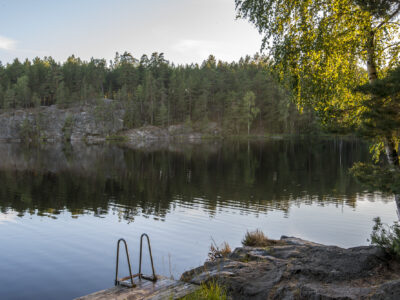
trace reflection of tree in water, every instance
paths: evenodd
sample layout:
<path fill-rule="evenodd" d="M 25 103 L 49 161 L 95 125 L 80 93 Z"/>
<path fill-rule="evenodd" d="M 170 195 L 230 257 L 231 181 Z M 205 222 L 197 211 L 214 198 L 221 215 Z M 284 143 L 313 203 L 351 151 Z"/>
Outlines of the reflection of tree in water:
<path fill-rule="evenodd" d="M 118 215 L 122 219 L 133 221 L 136 215 L 140 215 L 164 220 L 168 212 L 182 206 L 201 209 L 208 212 L 211 216 L 220 210 L 233 208 L 246 213 L 258 214 L 274 210 L 280 210 L 288 213 L 290 206 L 304 204 L 342 204 L 354 207 L 361 191 L 346 170 L 355 162 L 368 160 L 368 149 L 361 142 L 350 140 L 293 139 L 291 140 L 272 140 L 265 142 L 226 142 L 210 151 L 199 145 L 185 152 L 174 152 L 166 150 L 148 151 L 106 146 L 97 146 L 65 149 L 60 146 L 49 146 L 27 150 L 21 150 L 15 145 L 9 147 L 4 155 L 9 161 L 0 163 L 0 181 L 3 187 L 0 191 L 0 209 L 4 212 L 10 209 L 17 211 L 20 215 L 31 214 L 55 216 L 66 209 L 75 217 L 89 213 L 99 217 L 109 213 Z"/>

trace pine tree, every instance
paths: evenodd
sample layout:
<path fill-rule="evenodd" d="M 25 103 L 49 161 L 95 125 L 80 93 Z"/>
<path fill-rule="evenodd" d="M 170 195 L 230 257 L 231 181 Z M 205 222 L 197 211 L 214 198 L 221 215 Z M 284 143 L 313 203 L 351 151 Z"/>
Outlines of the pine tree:
<path fill-rule="evenodd" d="M 3 108 L 4 108 L 4 93 L 5 95 L 3 88 L 1 84 L 0 85 L 0 109 Z"/>
<path fill-rule="evenodd" d="M 156 125 L 162 126 L 166 126 L 167 125 L 168 117 L 168 111 L 166 105 L 162 102 L 157 112 L 156 119 Z"/>
<path fill-rule="evenodd" d="M 383 149 L 383 144 L 392 141 L 391 152 L 388 152 L 388 148 L 385 149 L 390 164 L 399 167 L 398 150 L 398 145 L 400 141 L 397 135 L 400 130 L 400 67 L 389 72 L 385 78 L 379 79 L 371 83 L 358 87 L 356 90 L 361 92 L 370 96 L 368 100 L 364 101 L 365 109 L 361 115 L 361 125 L 358 130 L 361 135 L 374 141 L 377 146 L 373 149 L 376 150 L 375 157 L 378 158 L 380 153 Z"/>
<path fill-rule="evenodd" d="M 30 104 L 30 90 L 28 85 L 29 81 L 29 79 L 27 75 L 23 75 L 25 76 L 22 76 L 17 79 L 17 83 L 15 84 L 15 88 L 17 105 L 24 108 L 28 107 Z"/>
<path fill-rule="evenodd" d="M 15 108 L 16 106 L 16 95 L 15 90 L 11 87 L 9 87 L 6 91 L 4 95 L 4 108 Z"/>
<path fill-rule="evenodd" d="M 57 88 L 56 90 L 56 94 L 55 99 L 56 97 L 56 103 L 60 105 L 65 106 L 71 103 L 71 98 L 70 98 L 68 89 L 65 85 L 64 82 L 61 82 Z"/>
<path fill-rule="evenodd" d="M 245 121 L 247 125 L 247 133 L 249 136 L 250 132 L 250 128 L 252 123 L 260 111 L 255 105 L 255 95 L 251 90 L 244 95 L 242 102 L 242 105 L 241 109 L 243 118 Z"/>

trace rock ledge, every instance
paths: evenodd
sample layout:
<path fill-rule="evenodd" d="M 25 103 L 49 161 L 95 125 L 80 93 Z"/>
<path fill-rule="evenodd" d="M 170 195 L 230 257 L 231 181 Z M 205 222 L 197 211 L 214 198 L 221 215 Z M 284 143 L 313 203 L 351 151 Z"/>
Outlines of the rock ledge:
<path fill-rule="evenodd" d="M 181 280 L 197 284 L 209 281 L 215 281 L 226 287 L 229 295 L 234 299 L 394 299 L 400 299 L 400 263 L 389 258 L 380 248 L 372 246 L 365 246 L 346 249 L 334 246 L 327 246 L 303 240 L 298 238 L 282 236 L 280 245 L 262 248 L 248 247 L 237 248 L 227 257 L 211 262 L 207 262 L 202 266 L 182 274 Z"/>

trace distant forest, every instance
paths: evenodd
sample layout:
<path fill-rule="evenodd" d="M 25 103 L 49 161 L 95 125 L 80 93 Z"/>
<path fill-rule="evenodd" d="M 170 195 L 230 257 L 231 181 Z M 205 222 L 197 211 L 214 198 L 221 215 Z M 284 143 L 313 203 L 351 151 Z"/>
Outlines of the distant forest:
<path fill-rule="evenodd" d="M 104 98 L 116 100 L 123 105 L 125 111 L 124 124 L 127 129 L 147 125 L 166 126 L 178 123 L 205 125 L 210 121 L 217 122 L 225 131 L 233 134 L 248 133 L 312 133 L 318 130 L 314 113 L 306 110 L 300 113 L 291 101 L 290 93 L 282 88 L 274 79 L 272 66 L 268 58 L 260 55 L 248 56 L 232 63 L 218 61 L 211 55 L 201 64 L 175 65 L 166 60 L 162 53 L 154 53 L 149 57 L 144 55 L 139 60 L 127 52 L 121 54 L 116 53 L 115 59 L 108 63 L 103 59 L 92 59 L 86 62 L 72 55 L 63 63 L 58 63 L 52 57 L 38 58 L 21 62 L 17 59 L 5 66 L 0 63 L 0 109 L 27 108 L 57 104 L 62 107 L 86 103 Z"/>

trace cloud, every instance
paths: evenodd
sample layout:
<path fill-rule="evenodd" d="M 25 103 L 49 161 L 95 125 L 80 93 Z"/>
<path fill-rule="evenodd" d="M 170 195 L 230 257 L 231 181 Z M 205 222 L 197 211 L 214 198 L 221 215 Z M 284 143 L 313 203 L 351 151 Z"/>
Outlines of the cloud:
<path fill-rule="evenodd" d="M 221 52 L 222 48 L 222 44 L 217 42 L 204 40 L 196 40 L 186 39 L 180 41 L 174 45 L 173 45 L 172 49 L 178 53 L 182 55 L 188 55 L 196 57 L 199 59 L 207 59 L 208 55 L 217 53 Z"/>
<path fill-rule="evenodd" d="M 6 37 L 0 36 L 0 49 L 5 50 L 14 50 L 17 42 L 13 40 Z"/>

